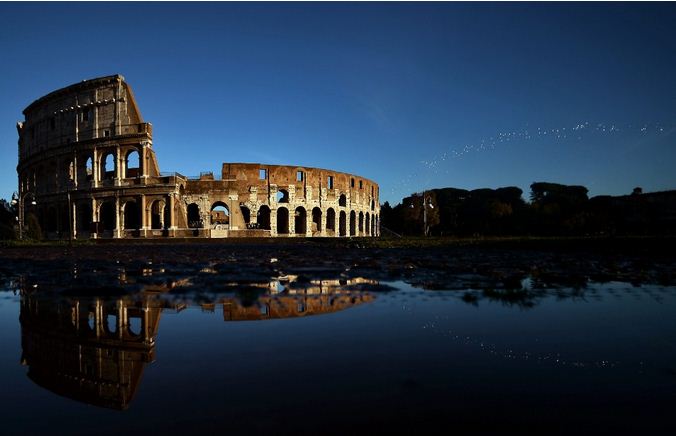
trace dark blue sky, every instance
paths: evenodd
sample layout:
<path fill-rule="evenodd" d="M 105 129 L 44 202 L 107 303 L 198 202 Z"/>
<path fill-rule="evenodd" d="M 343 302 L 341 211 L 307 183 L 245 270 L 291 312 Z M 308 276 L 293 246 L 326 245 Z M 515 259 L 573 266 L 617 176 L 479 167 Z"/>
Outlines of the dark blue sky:
<path fill-rule="evenodd" d="M 635 185 L 650 191 L 676 188 L 676 8 L 674 4 L 456 4 L 307 4 L 126 4 L 5 4 L 0 5 L 0 53 L 2 69 L 0 121 L 0 197 L 8 198 L 16 188 L 17 141 L 15 122 L 23 118 L 21 112 L 31 101 L 53 90 L 89 78 L 120 72 L 132 86 L 145 119 L 154 124 L 154 145 L 161 169 L 195 176 L 201 171 L 220 171 L 221 162 L 256 162 L 323 167 L 362 175 L 380 182 L 382 200 L 394 202 L 422 188 L 454 186 L 468 189 L 517 185 L 526 191 L 534 180 L 586 185 L 593 194 L 628 194 Z"/>

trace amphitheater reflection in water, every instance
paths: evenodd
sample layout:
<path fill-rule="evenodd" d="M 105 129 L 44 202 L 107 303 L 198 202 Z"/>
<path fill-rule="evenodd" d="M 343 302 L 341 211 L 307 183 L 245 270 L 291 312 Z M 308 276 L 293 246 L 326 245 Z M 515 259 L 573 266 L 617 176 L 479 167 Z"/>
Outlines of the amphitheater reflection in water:
<path fill-rule="evenodd" d="M 255 283 L 236 288 L 233 296 L 194 300 L 194 293 L 183 296 L 169 295 L 151 291 L 120 297 L 56 296 L 39 292 L 21 290 L 20 313 L 22 354 L 21 361 L 28 369 L 28 377 L 38 385 L 64 397 L 102 407 L 117 409 L 127 409 L 137 391 L 145 366 L 155 360 L 155 346 L 162 314 L 167 312 L 178 313 L 191 306 L 198 306 L 206 312 L 222 311 L 223 321 L 247 321 L 302 317 L 336 312 L 373 300 L 373 295 L 364 292 L 345 290 L 348 286 L 377 284 L 376 281 L 361 278 L 340 280 L 316 280 L 299 290 L 287 290 L 284 283 L 297 279 L 293 276 L 265 283 Z M 124 281 L 125 275 L 123 271 L 119 278 Z"/>
<path fill-rule="evenodd" d="M 676 389 L 676 330 L 672 319 L 676 309 L 676 287 L 669 283 L 612 281 L 598 282 L 563 274 L 544 278 L 515 274 L 505 281 L 465 274 L 447 277 L 444 288 L 425 289 L 426 280 L 385 282 L 362 278 L 322 280 L 290 275 L 263 282 L 231 282 L 233 275 L 213 273 L 207 265 L 193 272 L 147 265 L 141 268 L 63 271 L 73 281 L 67 285 L 37 272 L 5 280 L 0 298 L 0 356 L 1 418 L 11 433 L 44 434 L 56 428 L 64 432 L 82 434 L 151 428 L 158 432 L 207 432 L 224 421 L 234 433 L 277 432 L 281 427 L 294 434 L 300 410 L 305 428 L 316 429 L 331 421 L 334 433 L 346 434 L 355 428 L 378 428 L 434 431 L 451 423 L 459 428 L 472 428 L 489 414 L 495 424 L 548 426 L 561 425 L 605 431 L 644 427 L 653 435 L 673 424 L 668 418 Z M 97 288 L 79 287 L 77 276 L 93 283 L 96 273 L 104 277 Z M 348 411 L 335 421 L 335 410 Z M 75 415 L 79 426 L 71 427 Z"/>

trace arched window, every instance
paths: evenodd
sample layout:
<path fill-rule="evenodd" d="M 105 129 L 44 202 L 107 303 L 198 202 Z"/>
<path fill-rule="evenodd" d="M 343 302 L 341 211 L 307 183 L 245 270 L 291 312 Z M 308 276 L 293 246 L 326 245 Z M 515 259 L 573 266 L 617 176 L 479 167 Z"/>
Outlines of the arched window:
<path fill-rule="evenodd" d="M 289 195 L 287 190 L 281 189 L 276 193 L 276 198 L 278 203 L 288 203 L 289 201 Z"/>
<path fill-rule="evenodd" d="M 219 201 L 214 203 L 211 208 L 211 215 L 210 213 L 212 227 L 219 225 L 228 228 L 230 223 L 229 209 L 225 203 Z"/>
<path fill-rule="evenodd" d="M 187 208 L 187 219 L 189 228 L 202 228 L 202 223 L 199 206 L 195 203 L 190 203 Z"/>
<path fill-rule="evenodd" d="M 77 221 L 77 229 L 81 231 L 89 231 L 91 227 L 92 217 L 92 209 L 91 202 L 85 202 L 76 205 Z"/>
<path fill-rule="evenodd" d="M 139 152 L 136 150 L 131 150 L 126 154 L 125 161 L 125 178 L 134 178 L 140 176 L 140 161 Z"/>
<path fill-rule="evenodd" d="M 277 234 L 289 234 L 289 214 L 288 210 L 284 207 L 277 208 Z"/>
<path fill-rule="evenodd" d="M 358 231 L 360 235 L 363 234 L 364 230 L 364 216 L 363 212 L 359 212 L 358 223 Z"/>
<path fill-rule="evenodd" d="M 321 232 L 322 228 L 321 229 L 321 224 L 322 212 L 320 208 L 316 207 L 312 209 L 312 218 L 313 226 L 312 231 L 313 233 L 317 232 Z"/>
<path fill-rule="evenodd" d="M 340 211 L 339 218 L 339 235 L 341 236 L 345 236 L 347 235 L 346 228 L 346 215 L 345 211 Z"/>
<path fill-rule="evenodd" d="M 355 211 L 351 211 L 350 214 L 350 236 L 355 236 L 356 234 L 356 215 Z"/>
<path fill-rule="evenodd" d="M 297 207 L 294 214 L 295 233 L 299 235 L 305 235 L 306 233 L 307 219 L 306 210 L 302 207 Z"/>
<path fill-rule="evenodd" d="M 335 212 L 333 208 L 328 208 L 327 210 L 326 223 L 326 227 L 327 231 L 331 231 L 335 232 L 336 229 L 335 224 Z"/>
<path fill-rule="evenodd" d="M 106 231 L 114 230 L 116 226 L 116 217 L 115 204 L 110 201 L 104 203 L 100 206 L 99 215 L 99 219 L 101 223 L 102 229 Z"/>
<path fill-rule="evenodd" d="M 345 194 L 341 194 L 339 198 L 339 206 L 344 207 L 347 205 L 346 198 Z"/>
<path fill-rule="evenodd" d="M 100 173 L 101 180 L 109 180 L 115 178 L 115 159 L 113 153 L 108 153 L 102 157 L 101 164 L 101 175 Z"/>
<path fill-rule="evenodd" d="M 165 223 L 164 222 L 164 213 L 165 205 L 164 201 L 160 200 L 156 200 L 152 203 L 151 210 L 151 229 L 159 230 L 163 228 Z"/>
<path fill-rule="evenodd" d="M 259 209 L 257 215 L 257 222 L 260 229 L 269 230 L 271 229 L 270 224 L 270 216 L 271 212 L 269 207 L 263 204 Z"/>
<path fill-rule="evenodd" d="M 370 220 L 370 214 L 368 213 L 366 213 L 365 218 L 365 230 L 367 235 L 371 235 Z"/>
<path fill-rule="evenodd" d="M 140 214 L 140 209 L 138 205 L 135 201 L 131 200 L 124 203 L 124 222 L 123 226 L 125 230 L 136 230 L 140 229 L 141 225 Z"/>
<path fill-rule="evenodd" d="M 240 204 L 240 210 L 244 221 L 247 226 L 250 222 L 250 209 L 246 206 L 242 204 L 241 206 Z"/>

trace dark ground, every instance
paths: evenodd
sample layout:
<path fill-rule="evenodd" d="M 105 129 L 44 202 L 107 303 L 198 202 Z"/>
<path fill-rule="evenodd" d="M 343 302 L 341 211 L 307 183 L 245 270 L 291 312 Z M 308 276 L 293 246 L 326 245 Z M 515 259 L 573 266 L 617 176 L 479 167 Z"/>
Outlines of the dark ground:
<path fill-rule="evenodd" d="M 428 289 L 464 290 L 473 289 L 498 298 L 529 298 L 522 286 L 523 279 L 531 279 L 530 290 L 584 289 L 589 282 L 623 281 L 639 286 L 643 284 L 673 285 L 676 281 L 676 238 L 641 238 L 457 239 L 417 238 L 387 239 L 365 238 L 337 239 L 242 239 L 162 241 L 100 241 L 95 243 L 19 245 L 0 247 L 0 280 L 5 281 L 20 277 L 43 285 L 100 287 L 117 286 L 119 270 L 124 270 L 128 277 L 138 276 L 137 284 L 189 277 L 194 286 L 218 287 L 220 282 L 247 284 L 297 274 L 296 286 L 318 279 L 345 279 L 361 277 L 383 282 L 400 281 Z M 206 269 L 210 270 L 209 278 L 200 279 Z M 153 279 L 145 278 L 150 269 Z"/>

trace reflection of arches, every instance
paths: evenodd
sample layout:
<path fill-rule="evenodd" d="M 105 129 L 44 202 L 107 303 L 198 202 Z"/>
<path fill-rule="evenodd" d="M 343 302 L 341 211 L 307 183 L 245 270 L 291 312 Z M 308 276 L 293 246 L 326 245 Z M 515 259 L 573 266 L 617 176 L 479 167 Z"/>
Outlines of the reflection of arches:
<path fill-rule="evenodd" d="M 319 232 L 322 230 L 321 225 L 322 212 L 320 208 L 316 207 L 312 209 L 312 217 L 313 227 L 312 232 Z"/>
<path fill-rule="evenodd" d="M 140 337 L 142 332 L 143 322 L 141 317 L 137 316 L 128 316 L 128 333 L 133 337 Z"/>
<path fill-rule="evenodd" d="M 371 235 L 372 234 L 370 226 L 370 214 L 367 212 L 365 216 L 365 230 L 367 235 Z"/>
<path fill-rule="evenodd" d="M 123 228 L 126 230 L 137 230 L 141 227 L 140 224 L 140 209 L 138 205 L 135 201 L 131 200 L 125 203 L 123 207 L 124 211 L 124 221 Z"/>
<path fill-rule="evenodd" d="M 230 220 L 230 214 L 229 210 L 227 206 L 224 202 L 218 201 L 212 204 L 210 216 L 212 228 L 215 225 L 222 225 L 229 226 Z"/>
<path fill-rule="evenodd" d="M 344 207 L 346 207 L 347 201 L 346 203 L 346 198 L 345 194 L 341 194 L 339 198 L 339 206 Z"/>
<path fill-rule="evenodd" d="M 306 210 L 300 206 L 296 208 L 294 215 L 295 233 L 305 235 L 306 233 L 306 227 L 307 219 Z"/>
<path fill-rule="evenodd" d="M 355 211 L 351 211 L 350 214 L 350 236 L 355 236 L 356 232 L 356 215 Z"/>
<path fill-rule="evenodd" d="M 288 210 L 284 207 L 277 208 L 277 234 L 289 234 L 289 214 Z"/>
<path fill-rule="evenodd" d="M 271 230 L 270 223 L 270 218 L 271 212 L 269 207 L 263 204 L 259 209 L 257 213 L 257 222 L 260 229 Z"/>
<path fill-rule="evenodd" d="M 132 178 L 140 176 L 140 165 L 139 152 L 136 150 L 132 150 L 126 153 L 125 160 L 125 178 Z"/>
<path fill-rule="evenodd" d="M 358 230 L 360 235 L 363 234 L 364 230 L 364 216 L 363 212 L 359 212 L 358 221 Z"/>
<path fill-rule="evenodd" d="M 289 196 L 288 191 L 283 189 L 279 189 L 276 195 L 277 202 L 280 203 L 288 203 L 289 201 Z"/>
<path fill-rule="evenodd" d="M 347 235 L 346 228 L 346 215 L 345 211 L 340 211 L 339 218 L 339 235 L 341 236 L 345 236 Z"/>
<path fill-rule="evenodd" d="M 116 226 L 116 215 L 115 206 L 113 202 L 109 201 L 104 203 L 100 206 L 99 215 L 99 220 L 102 226 L 104 231 L 114 230 Z"/>
<path fill-rule="evenodd" d="M 199 206 L 195 203 L 190 203 L 187 208 L 187 219 L 189 228 L 201 228 L 202 226 Z"/>
<path fill-rule="evenodd" d="M 326 218 L 326 230 L 330 230 L 335 232 L 335 212 L 333 208 L 329 208 L 327 209 Z"/>

